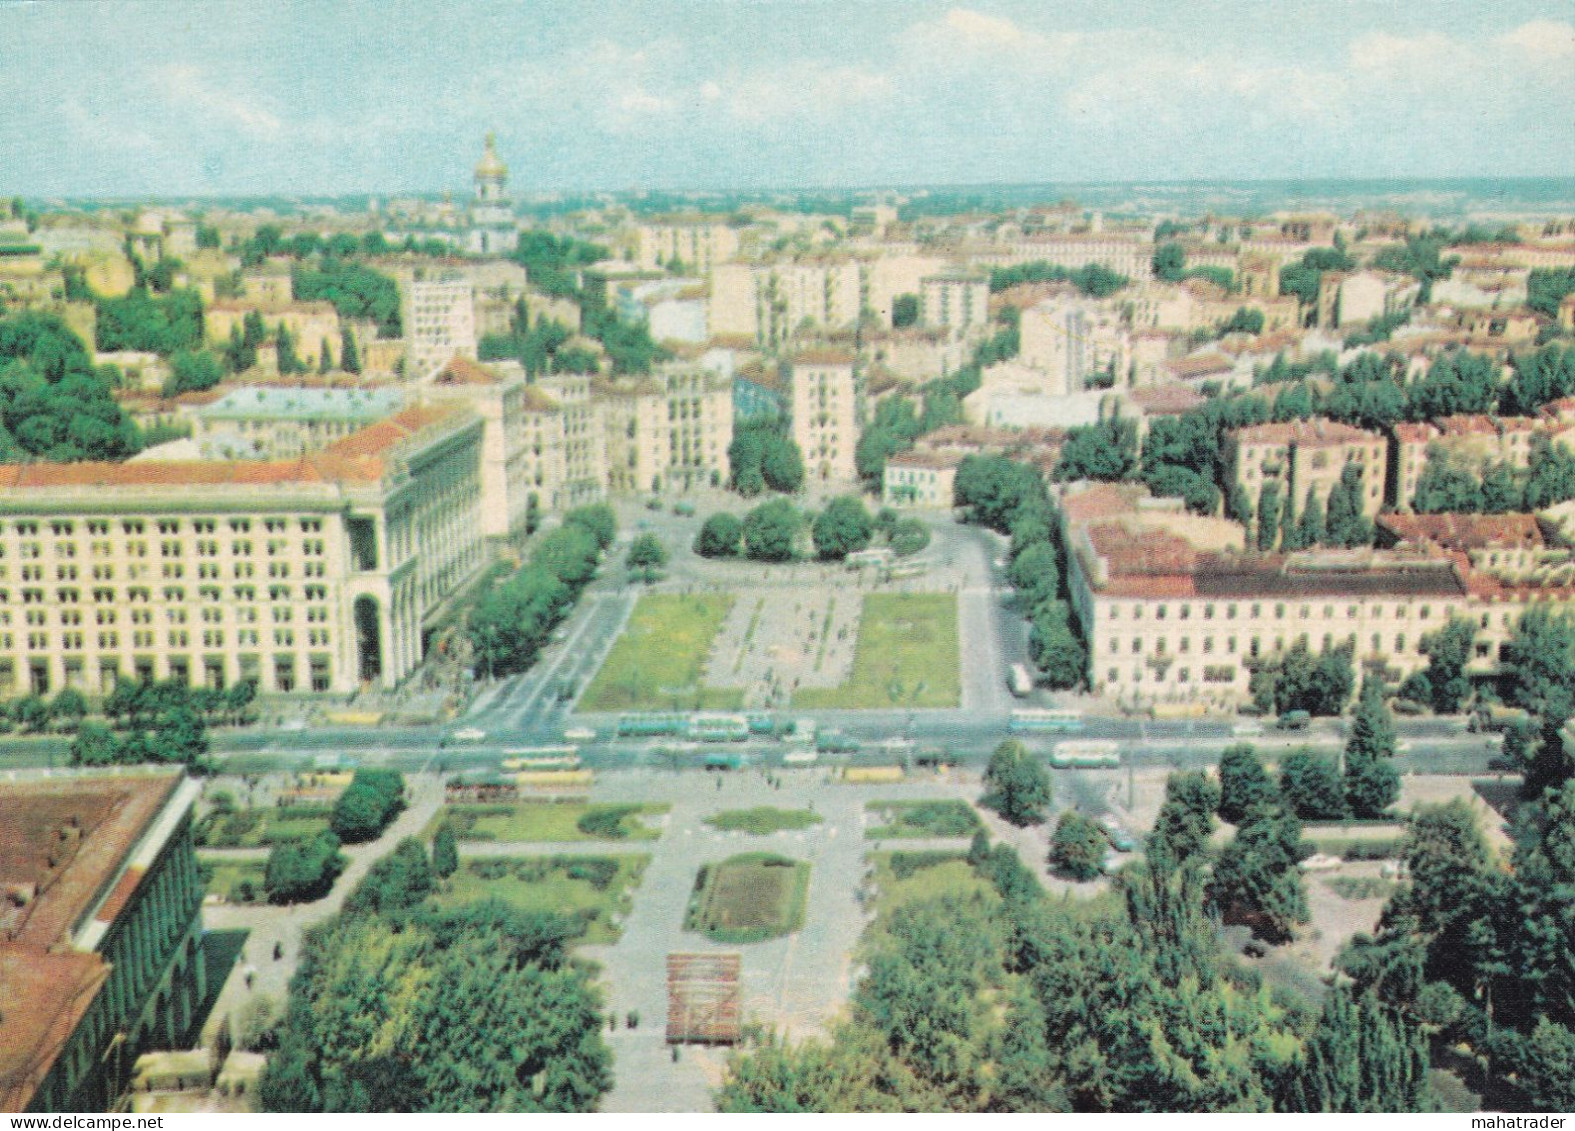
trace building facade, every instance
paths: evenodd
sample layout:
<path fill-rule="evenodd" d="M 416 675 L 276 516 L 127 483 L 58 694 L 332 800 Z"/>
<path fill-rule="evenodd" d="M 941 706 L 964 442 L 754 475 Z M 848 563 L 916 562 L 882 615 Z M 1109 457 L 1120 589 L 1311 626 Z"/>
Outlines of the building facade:
<path fill-rule="evenodd" d="M 145 1049 L 184 1047 L 206 994 L 201 916 L 202 887 L 193 846 L 191 813 L 200 785 L 179 775 L 119 773 L 0 782 L 0 988 L 0 1112 L 109 1111 L 128 1085 L 137 1056 Z"/>
<path fill-rule="evenodd" d="M 862 416 L 853 355 L 834 350 L 802 351 L 790 362 L 788 403 L 792 437 L 802 453 L 807 481 L 852 481 L 857 475 L 854 455 L 859 436 L 859 422 Z"/>
<path fill-rule="evenodd" d="M 450 278 L 414 280 L 401 292 L 404 303 L 402 315 L 406 346 L 406 378 L 424 381 L 456 355 L 475 360 L 477 356 L 477 340 L 473 283 L 467 278 Z"/>
<path fill-rule="evenodd" d="M 215 687 L 253 678 L 262 692 L 350 692 L 362 687 L 393 687 L 421 660 L 423 626 L 485 564 L 481 509 L 481 419 L 450 407 L 413 407 L 297 461 L 37 464 L 6 468 L 0 507 L 0 694 L 50 694 L 66 686 L 103 694 L 121 677 L 178 680 Z"/>
<path fill-rule="evenodd" d="M 1340 483 L 1346 465 L 1353 464 L 1362 470 L 1361 513 L 1371 518 L 1383 505 L 1388 444 L 1383 436 L 1331 420 L 1316 418 L 1310 420 L 1252 425 L 1228 433 L 1232 481 L 1244 491 L 1256 510 L 1266 483 L 1277 483 L 1282 507 L 1290 501 L 1298 515 L 1303 511 L 1309 490 L 1315 492 L 1320 504 L 1326 508 L 1331 490 Z"/>

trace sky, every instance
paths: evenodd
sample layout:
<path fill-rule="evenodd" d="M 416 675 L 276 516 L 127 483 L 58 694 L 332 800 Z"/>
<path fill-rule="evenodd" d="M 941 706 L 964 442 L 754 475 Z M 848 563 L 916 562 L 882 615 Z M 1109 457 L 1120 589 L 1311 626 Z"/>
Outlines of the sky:
<path fill-rule="evenodd" d="M 1226 179 L 1575 176 L 1575 0 L 964 0 L 628 0 L 444 1 L 0 0 L 0 193 L 44 197 L 467 192 L 484 133 L 495 129 L 514 192 Z"/>

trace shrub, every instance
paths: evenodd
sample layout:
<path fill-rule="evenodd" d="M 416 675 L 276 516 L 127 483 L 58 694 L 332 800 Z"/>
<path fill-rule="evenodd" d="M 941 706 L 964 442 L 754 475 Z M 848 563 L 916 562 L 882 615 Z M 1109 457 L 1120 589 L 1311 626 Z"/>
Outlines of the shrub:
<path fill-rule="evenodd" d="M 629 835 L 629 831 L 625 826 L 625 820 L 641 812 L 639 805 L 618 805 L 591 808 L 577 820 L 576 827 L 586 835 L 604 839 L 626 839 Z"/>

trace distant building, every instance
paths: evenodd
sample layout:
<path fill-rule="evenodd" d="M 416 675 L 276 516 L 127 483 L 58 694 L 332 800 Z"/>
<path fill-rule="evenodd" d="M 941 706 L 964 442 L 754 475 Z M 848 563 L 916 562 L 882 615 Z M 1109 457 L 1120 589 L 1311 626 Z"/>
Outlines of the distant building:
<path fill-rule="evenodd" d="M 956 451 L 910 451 L 890 456 L 885 465 L 882 487 L 882 503 L 887 506 L 938 509 L 953 506 L 956 471 L 965 455 Z"/>
<path fill-rule="evenodd" d="M 939 327 L 962 332 L 989 325 L 989 281 L 981 275 L 945 274 L 925 277 L 920 284 L 920 321 L 925 327 Z"/>
<path fill-rule="evenodd" d="M 1383 504 L 1388 446 L 1383 436 L 1331 420 L 1316 418 L 1310 420 L 1252 425 L 1228 433 L 1232 481 L 1243 489 L 1256 509 L 1266 482 L 1279 483 L 1281 506 L 1292 505 L 1297 515 L 1302 512 L 1309 489 L 1313 490 L 1322 506 L 1327 507 L 1330 492 L 1341 480 L 1345 467 L 1351 463 L 1362 469 L 1362 514 L 1372 517 Z"/>
<path fill-rule="evenodd" d="M 411 281 L 406 292 L 402 319 L 406 343 L 406 377 L 415 380 L 425 380 L 453 357 L 460 356 L 475 360 L 478 355 L 473 282 L 462 278 Z"/>
<path fill-rule="evenodd" d="M 220 400 L 190 412 L 193 438 L 202 459 L 224 460 L 228 459 L 265 460 L 296 458 L 321 449 L 351 433 L 394 414 L 404 403 L 404 394 L 395 389 L 288 388 L 284 387 L 244 386 L 230 390 Z"/>
<path fill-rule="evenodd" d="M 129 1084 L 136 1059 L 144 1049 L 185 1047 L 206 992 L 201 918 L 202 884 L 193 848 L 191 812 L 200 784 L 177 774 L 127 773 L 0 781 L 0 1109 L 9 1112 L 100 1112 L 112 1110 Z"/>
<path fill-rule="evenodd" d="M 1108 305 L 1088 300 L 1070 291 L 1046 300 L 1023 312 L 1020 324 L 1020 348 L 1018 358 L 1020 364 L 1044 371 L 1050 378 L 1052 395 L 1081 392 L 1085 389 L 1127 384 L 1131 362 L 1131 338 L 1118 313 Z"/>
<path fill-rule="evenodd" d="M 496 153 L 494 135 L 489 132 L 486 136 L 484 153 L 474 170 L 474 198 L 470 212 L 471 227 L 466 240 L 467 249 L 474 254 L 486 256 L 508 255 L 518 246 L 518 225 L 513 214 L 510 200 L 506 193 L 508 170 Z"/>
<path fill-rule="evenodd" d="M 800 351 L 790 363 L 788 404 L 793 438 L 802 453 L 807 481 L 851 481 L 857 476 L 854 453 L 859 436 L 860 408 L 853 355 L 831 349 Z"/>

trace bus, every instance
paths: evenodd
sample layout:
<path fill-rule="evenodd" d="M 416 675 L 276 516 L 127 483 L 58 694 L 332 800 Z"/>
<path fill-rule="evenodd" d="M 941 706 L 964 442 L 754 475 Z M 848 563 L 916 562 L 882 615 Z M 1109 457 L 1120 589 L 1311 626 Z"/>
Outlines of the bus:
<path fill-rule="evenodd" d="M 618 737 L 647 737 L 678 736 L 684 733 L 688 724 L 688 715 L 681 712 L 635 712 L 620 715 L 617 727 Z"/>
<path fill-rule="evenodd" d="M 581 762 L 577 747 L 570 745 L 511 749 L 504 751 L 504 758 L 501 764 L 503 770 L 511 772 L 520 771 L 571 770 L 580 768 Z"/>
<path fill-rule="evenodd" d="M 884 568 L 890 563 L 893 557 L 892 551 L 888 548 L 874 548 L 850 553 L 845 556 L 844 561 L 845 569 L 856 570 L 868 567 Z"/>
<path fill-rule="evenodd" d="M 1115 767 L 1120 766 L 1119 743 L 1107 740 L 1057 742 L 1051 753 L 1050 764 L 1058 768 L 1092 768 Z"/>
<path fill-rule="evenodd" d="M 689 719 L 685 733 L 688 738 L 702 742 L 721 742 L 744 741 L 750 736 L 750 729 L 747 717 L 737 714 L 721 714 L 706 713 L 694 715 Z"/>
<path fill-rule="evenodd" d="M 1075 733 L 1084 730 L 1083 713 L 1076 709 L 1019 708 L 1011 712 L 1009 728 L 1014 733 Z"/>
<path fill-rule="evenodd" d="M 1009 670 L 1008 686 L 1014 696 L 1020 698 L 1030 695 L 1034 685 L 1033 678 L 1026 665 L 1019 663 L 1013 663 Z"/>

